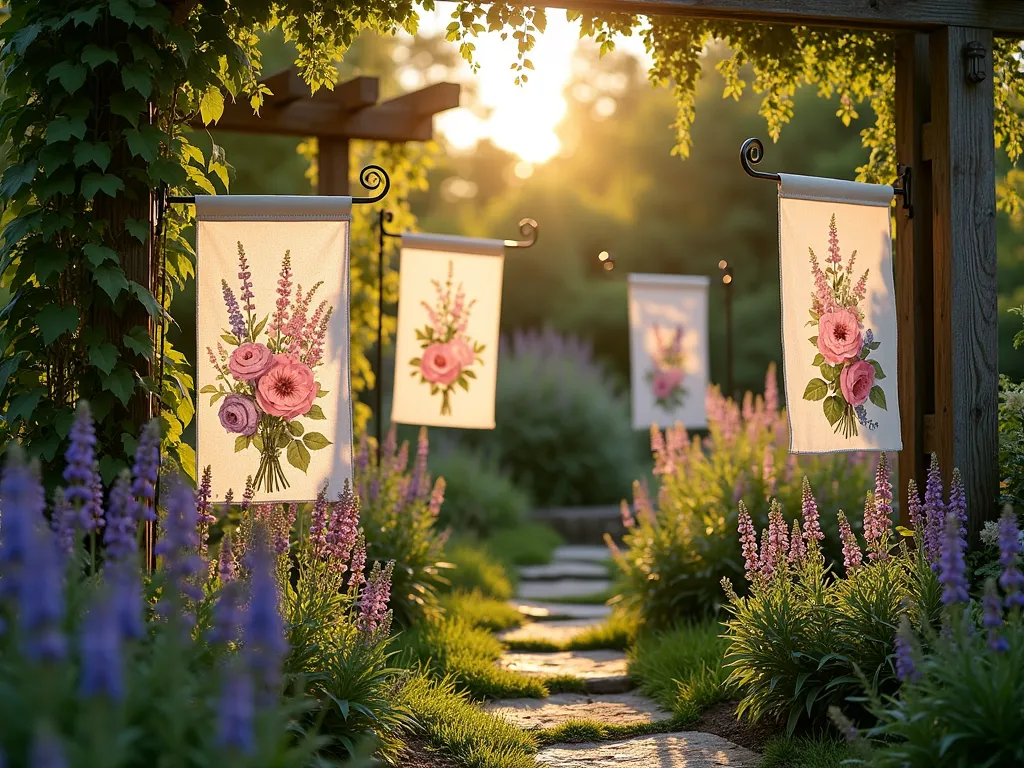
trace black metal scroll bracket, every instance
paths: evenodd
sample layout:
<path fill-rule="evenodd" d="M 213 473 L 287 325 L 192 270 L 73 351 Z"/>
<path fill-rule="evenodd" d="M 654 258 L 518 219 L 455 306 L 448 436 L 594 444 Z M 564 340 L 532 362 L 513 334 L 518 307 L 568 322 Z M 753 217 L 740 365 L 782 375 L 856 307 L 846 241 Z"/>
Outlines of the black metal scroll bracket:
<path fill-rule="evenodd" d="M 781 175 L 756 170 L 753 166 L 759 164 L 764 156 L 764 148 L 762 142 L 756 138 L 749 138 L 741 145 L 740 158 L 741 164 L 745 172 L 751 177 L 760 179 L 771 180 L 781 184 Z M 900 164 L 898 168 L 898 186 L 893 185 L 893 194 L 902 197 L 902 208 L 907 212 L 908 218 L 912 218 L 913 214 L 911 187 L 911 167 Z"/>

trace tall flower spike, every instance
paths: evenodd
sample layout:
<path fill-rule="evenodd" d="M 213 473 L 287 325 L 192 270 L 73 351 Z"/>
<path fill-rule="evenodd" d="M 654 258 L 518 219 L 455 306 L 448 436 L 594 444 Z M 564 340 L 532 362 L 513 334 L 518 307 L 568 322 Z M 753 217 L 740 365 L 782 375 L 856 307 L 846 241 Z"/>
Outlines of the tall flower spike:
<path fill-rule="evenodd" d="M 243 621 L 243 643 L 248 666 L 260 684 L 263 693 L 276 696 L 281 677 L 281 665 L 288 648 L 284 623 L 280 610 L 280 597 L 275 575 L 274 552 L 270 549 L 269 532 L 261 525 L 257 528 L 253 551 L 249 606 Z"/>
<path fill-rule="evenodd" d="M 914 479 L 908 480 L 908 516 L 912 527 L 921 546 L 924 547 L 926 531 L 926 520 L 923 507 L 917 485 Z"/>
<path fill-rule="evenodd" d="M 313 555 L 318 558 L 324 558 L 328 556 L 328 537 L 331 524 L 331 510 L 327 498 L 327 490 L 326 485 L 318 491 L 310 518 L 309 543 Z"/>
<path fill-rule="evenodd" d="M 620 503 L 620 514 L 623 526 L 627 530 L 632 529 L 635 525 L 635 520 L 630 506 L 625 499 L 622 499 Z"/>
<path fill-rule="evenodd" d="M 212 513 L 211 497 L 212 493 L 212 468 L 208 465 L 203 472 L 196 496 L 196 521 L 199 543 L 199 555 L 205 557 L 208 549 L 209 529 L 217 520 Z"/>
<path fill-rule="evenodd" d="M 446 480 L 442 477 L 438 477 L 435 482 L 430 498 L 428 508 L 432 516 L 437 517 L 442 507 L 446 485 Z"/>
<path fill-rule="evenodd" d="M 18 582 L 18 612 L 23 652 L 31 661 L 52 662 L 62 660 L 68 651 L 63 629 L 65 608 L 63 568 L 55 536 L 41 518 L 31 523 L 28 548 L 24 562 L 25 570 Z"/>
<path fill-rule="evenodd" d="M 352 492 L 350 484 L 346 482 L 338 502 L 332 507 L 327 544 L 329 554 L 335 567 L 339 573 L 344 573 L 348 568 L 350 559 L 357 542 L 360 511 L 359 500 Z"/>
<path fill-rule="evenodd" d="M 892 504 L 893 495 L 890 469 L 886 453 L 882 452 L 876 469 L 874 499 L 875 508 L 877 519 L 882 528 L 882 535 L 886 538 L 891 525 L 893 510 Z"/>
<path fill-rule="evenodd" d="M 874 495 L 870 491 L 866 493 L 863 520 L 863 532 L 868 552 L 869 559 L 874 560 L 886 559 L 887 555 L 887 541 L 888 527 L 890 523 L 889 519 L 880 512 Z"/>
<path fill-rule="evenodd" d="M 66 556 L 70 556 L 74 553 L 77 543 L 80 519 L 76 511 L 67 501 L 63 489 L 57 489 L 54 496 L 54 506 L 51 524 L 56 535 L 60 551 Z"/>
<path fill-rule="evenodd" d="M 986 580 L 983 602 L 983 627 L 988 630 L 988 645 L 991 650 L 998 653 L 1005 652 L 1009 647 L 1007 640 L 998 630 L 1003 624 L 1002 605 L 994 579 Z"/>
<path fill-rule="evenodd" d="M 95 429 L 88 404 L 82 400 L 78 405 L 69 433 L 69 445 L 65 454 L 66 464 L 63 474 L 63 478 L 66 484 L 65 497 L 68 504 L 83 512 L 82 524 L 87 531 L 92 530 L 93 519 L 89 512 L 94 500 L 94 478 L 93 469 L 95 458 L 94 453 L 96 442 Z"/>
<path fill-rule="evenodd" d="M 765 485 L 766 496 L 770 497 L 774 495 L 776 486 L 774 446 L 770 444 L 764 448 L 762 471 L 762 479 Z"/>
<path fill-rule="evenodd" d="M 358 621 L 358 627 L 362 633 L 372 635 L 378 632 L 386 633 L 389 627 L 388 604 L 390 597 L 394 561 L 391 561 L 382 569 L 379 562 L 375 563 L 368 581 L 367 587 L 359 602 L 360 611 Z"/>
<path fill-rule="evenodd" d="M 397 448 L 397 432 L 396 425 L 392 424 L 387 433 L 382 448 L 381 454 L 382 460 L 392 460 L 395 456 Z"/>
<path fill-rule="evenodd" d="M 160 459 L 160 436 L 158 424 L 155 420 L 144 426 L 137 447 L 135 462 L 133 467 L 131 492 L 139 503 L 138 510 L 143 521 L 155 521 L 156 484 L 158 479 Z"/>
<path fill-rule="evenodd" d="M 119 562 L 127 560 L 138 551 L 138 545 L 136 540 L 137 518 L 134 508 L 135 502 L 131 495 L 129 474 L 126 469 L 119 477 L 112 488 L 108 507 L 107 524 L 104 530 L 104 543 L 107 562 Z"/>
<path fill-rule="evenodd" d="M 764 408 L 767 415 L 771 418 L 777 417 L 779 407 L 779 396 L 776 374 L 775 362 L 770 362 L 768 368 L 765 381 L 764 402 Z"/>
<path fill-rule="evenodd" d="M 774 558 L 773 565 L 781 564 L 787 556 L 789 549 L 788 529 L 780 506 L 777 501 L 773 499 L 769 510 L 769 526 L 768 533 Z"/>
<path fill-rule="evenodd" d="M 933 565 L 933 569 L 937 569 L 942 546 L 943 536 L 945 525 L 945 507 L 943 501 L 943 487 L 937 454 L 933 453 L 931 459 L 926 482 L 924 502 L 925 528 L 925 550 L 926 554 Z"/>
<path fill-rule="evenodd" d="M 189 601 L 197 602 L 203 598 L 202 575 L 207 572 L 207 565 L 198 554 L 198 535 L 195 528 L 195 501 L 194 494 L 179 477 L 172 477 L 168 484 L 167 509 L 162 538 L 155 546 L 155 553 L 162 558 L 162 565 L 167 577 L 170 589 L 165 591 L 163 600 L 169 599 L 177 603 L 175 607 L 180 608 Z M 183 611 L 182 615 L 187 620 L 192 619 L 191 614 Z"/>
<path fill-rule="evenodd" d="M 225 279 L 222 279 L 222 293 L 229 319 L 229 326 L 233 335 L 240 340 L 245 340 L 247 336 L 244 319 L 242 315 L 236 298 L 232 290 Z"/>
<path fill-rule="evenodd" d="M 894 642 L 896 674 L 899 679 L 904 682 L 915 682 L 921 678 L 921 673 L 916 667 L 913 656 L 914 648 L 912 630 L 907 615 L 902 615 L 899 626 Z"/>
<path fill-rule="evenodd" d="M 230 663 L 223 681 L 217 712 L 217 742 L 223 749 L 249 755 L 255 753 L 255 694 L 253 681 L 249 673 L 238 663 Z"/>
<path fill-rule="evenodd" d="M 817 506 L 808 478 L 804 475 L 802 487 L 802 505 L 801 514 L 803 521 L 803 535 L 805 540 L 810 547 L 814 547 L 825 538 L 820 526 L 819 514 Z"/>
<path fill-rule="evenodd" d="M 792 529 L 790 537 L 790 548 L 788 556 L 789 563 L 795 565 L 802 563 L 807 551 L 806 545 L 801 535 L 799 520 L 794 519 L 792 525 Z"/>
<path fill-rule="evenodd" d="M 267 328 L 268 335 L 275 339 L 288 320 L 288 310 L 290 303 L 291 288 L 292 284 L 291 280 L 290 251 L 286 251 L 284 256 L 276 290 L 278 297 L 275 311 Z"/>
<path fill-rule="evenodd" d="M 652 455 L 655 460 L 654 475 L 670 474 L 671 470 L 671 463 L 667 454 L 665 441 L 662 433 L 658 425 L 652 424 L 650 431 L 650 442 Z"/>
<path fill-rule="evenodd" d="M 0 594 L 10 595 L 17 593 L 21 580 L 32 577 L 25 564 L 34 543 L 33 530 L 43 519 L 45 498 L 36 467 L 27 465 L 19 445 L 8 446 L 6 463 L 0 476 L 0 515 L 2 519 L 2 535 L 0 541 Z"/>
<path fill-rule="evenodd" d="M 237 578 L 237 565 L 233 550 L 231 534 L 226 532 L 222 538 L 218 555 L 218 577 L 222 585 L 224 585 L 235 582 Z"/>
<path fill-rule="evenodd" d="M 967 533 L 967 507 L 966 492 L 961 474 L 958 468 L 954 468 L 950 485 L 948 511 L 956 516 L 959 523 L 960 531 L 960 535 L 966 539 Z"/>
<path fill-rule="evenodd" d="M 213 619 L 209 639 L 211 643 L 225 646 L 238 641 L 242 616 L 243 583 L 238 581 L 223 584 L 218 592 L 216 602 L 213 609 Z"/>
<path fill-rule="evenodd" d="M 1018 568 L 1017 562 L 1021 549 L 1020 534 L 1017 524 L 1015 515 L 1011 507 L 1007 505 L 999 521 L 999 530 L 998 541 L 1000 552 L 1000 563 L 1003 567 L 1003 571 L 999 578 L 999 584 L 1002 588 L 1006 596 L 1005 601 L 1008 608 L 1024 606 L 1024 576 Z"/>
<path fill-rule="evenodd" d="M 366 549 L 365 536 L 360 532 L 353 550 L 351 561 L 350 589 L 354 591 L 359 589 L 365 581 Z"/>
<path fill-rule="evenodd" d="M 633 486 L 633 510 L 638 518 L 648 523 L 654 523 L 654 510 L 651 501 L 646 479 L 640 481 L 634 481 Z"/>
<path fill-rule="evenodd" d="M 117 624 L 122 638 L 138 640 L 146 635 L 146 626 L 142 617 L 143 599 L 142 586 L 138 563 L 132 561 L 116 562 L 107 562 L 104 571 L 112 585 Z"/>
<path fill-rule="evenodd" d="M 839 510 L 838 515 L 840 534 L 844 559 L 844 565 L 848 572 L 852 571 L 861 566 L 863 561 L 863 556 L 855 535 L 843 511 Z"/>
<path fill-rule="evenodd" d="M 240 505 L 240 510 L 243 514 L 247 512 L 251 506 L 255 493 L 255 488 L 252 477 L 251 475 L 247 476 L 244 490 Z"/>
<path fill-rule="evenodd" d="M 941 541 L 941 548 L 938 572 L 938 581 L 943 586 L 942 603 L 947 606 L 955 604 L 968 602 L 968 598 L 964 553 L 965 543 L 959 532 L 959 522 L 955 514 L 951 513 L 947 517 L 945 529 Z"/>
<path fill-rule="evenodd" d="M 80 644 L 81 674 L 79 692 L 83 698 L 104 697 L 115 702 L 124 699 L 124 673 L 122 663 L 122 639 L 117 617 L 117 607 L 112 594 L 102 589 L 95 596 L 83 619 L 79 640 Z"/>

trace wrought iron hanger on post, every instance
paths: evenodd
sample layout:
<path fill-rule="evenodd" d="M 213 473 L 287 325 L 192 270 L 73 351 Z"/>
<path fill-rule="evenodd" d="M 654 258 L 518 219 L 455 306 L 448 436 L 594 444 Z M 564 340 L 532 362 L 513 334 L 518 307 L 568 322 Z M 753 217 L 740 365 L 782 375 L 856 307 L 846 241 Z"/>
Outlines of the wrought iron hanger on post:
<path fill-rule="evenodd" d="M 379 213 L 378 222 L 378 310 L 375 395 L 375 429 L 377 462 L 379 468 L 382 439 L 383 405 L 382 371 L 383 343 L 382 335 L 383 313 L 383 282 L 385 275 L 385 238 L 402 238 L 402 233 L 387 232 L 385 225 L 393 221 L 394 215 L 391 211 L 382 208 Z M 536 220 L 525 218 L 519 221 L 519 229 L 522 240 L 504 240 L 504 248 L 528 248 L 535 244 L 538 236 Z"/>
<path fill-rule="evenodd" d="M 764 146 L 758 138 L 749 138 L 741 145 L 740 158 L 741 164 L 745 172 L 751 177 L 760 179 L 771 180 L 781 184 L 781 178 L 779 174 L 768 173 L 756 170 L 752 166 L 759 164 L 764 156 Z M 901 186 L 892 185 L 894 195 L 902 197 L 902 208 L 907 212 L 908 218 L 912 218 L 913 214 L 911 187 L 911 169 L 908 165 L 899 164 L 897 168 L 897 181 Z"/>

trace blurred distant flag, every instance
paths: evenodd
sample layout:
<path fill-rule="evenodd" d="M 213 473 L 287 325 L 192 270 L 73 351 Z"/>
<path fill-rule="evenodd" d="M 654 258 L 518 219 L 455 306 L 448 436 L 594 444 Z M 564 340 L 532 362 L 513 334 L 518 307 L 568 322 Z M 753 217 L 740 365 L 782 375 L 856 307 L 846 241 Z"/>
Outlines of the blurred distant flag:
<path fill-rule="evenodd" d="M 239 500 L 250 476 L 254 484 L 254 502 L 313 501 L 323 486 L 334 499 L 351 477 L 353 431 L 350 377 L 349 280 L 350 197 L 236 196 L 197 196 L 197 457 L 199 469 L 212 465 L 212 500 L 222 502 L 230 489 Z"/>
<path fill-rule="evenodd" d="M 843 451 L 896 451 L 902 448 L 897 386 L 897 326 L 891 248 L 890 207 L 894 194 L 891 186 L 781 174 L 779 191 L 780 262 L 786 402 L 790 421 L 791 453 L 817 453 Z"/>
<path fill-rule="evenodd" d="M 709 381 L 708 346 L 708 277 L 648 274 L 629 274 L 629 301 L 632 416 L 634 429 L 649 429 L 653 423 L 664 429 L 678 421 L 688 428 L 706 427 L 705 394 Z"/>
<path fill-rule="evenodd" d="M 391 417 L 393 422 L 419 425 L 492 430 L 495 425 L 495 398 L 501 298 L 505 241 L 440 235 L 406 234 L 402 236 L 394 390 Z"/>

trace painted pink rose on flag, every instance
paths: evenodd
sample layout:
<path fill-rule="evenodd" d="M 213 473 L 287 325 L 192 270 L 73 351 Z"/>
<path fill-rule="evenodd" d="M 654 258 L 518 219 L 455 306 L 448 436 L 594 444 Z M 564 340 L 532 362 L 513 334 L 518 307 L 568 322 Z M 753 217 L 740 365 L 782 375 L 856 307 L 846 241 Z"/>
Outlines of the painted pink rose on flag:
<path fill-rule="evenodd" d="M 822 268 L 813 249 L 809 249 L 812 274 L 815 284 L 808 325 L 817 327 L 817 334 L 808 339 L 817 351 L 812 364 L 822 373 L 808 382 L 803 395 L 804 400 L 822 402 L 824 415 L 837 434 L 841 431 L 845 438 L 858 436 L 858 426 L 871 430 L 877 428 L 879 422 L 869 419 L 866 402 L 883 410 L 887 409 L 884 391 L 874 382 L 886 378 L 881 365 L 869 355 L 881 345 L 874 338 L 872 330 L 862 328 L 865 315 L 861 308 L 867 292 L 868 270 L 854 284 L 852 275 L 857 251 L 852 253 L 844 266 L 840 252 L 837 226 L 834 213 L 830 222 L 826 266 Z"/>
<path fill-rule="evenodd" d="M 688 392 L 683 385 L 685 360 L 683 350 L 684 328 L 679 324 L 672 333 L 666 336 L 658 325 L 654 325 L 652 330 L 654 338 L 654 349 L 651 356 L 653 365 L 646 375 L 646 380 L 650 383 L 653 396 L 658 406 L 667 411 L 672 411 L 682 406 Z"/>
<path fill-rule="evenodd" d="M 220 423 L 227 433 L 236 434 L 235 453 L 243 453 L 254 447 L 260 458 L 254 477 L 254 486 L 269 493 L 289 488 L 281 456 L 293 467 L 306 473 L 312 459 L 311 453 L 333 444 L 321 433 L 309 430 L 298 419 L 323 420 L 327 417 L 315 400 L 328 394 L 316 382 L 316 370 L 322 363 L 324 346 L 333 308 L 324 300 L 311 312 L 313 298 L 321 282 L 304 292 L 299 284 L 292 294 L 293 278 L 289 251 L 285 253 L 277 282 L 277 299 L 273 313 L 259 317 L 254 301 L 252 276 L 242 242 L 238 242 L 239 299 L 226 280 L 221 280 L 228 322 L 221 339 L 233 349 L 229 352 L 220 342 L 215 350 L 207 346 L 207 355 L 216 372 L 215 385 L 206 385 L 199 394 L 210 394 L 210 406 L 221 402 L 218 412 Z"/>
<path fill-rule="evenodd" d="M 408 364 L 413 368 L 409 375 L 419 378 L 421 383 L 429 385 L 431 395 L 441 395 L 441 415 L 451 415 L 452 399 L 457 387 L 469 392 L 470 380 L 477 378 L 473 367 L 483 365 L 481 355 L 486 346 L 475 341 L 466 333 L 475 299 L 467 303 L 462 282 L 453 289 L 453 262 L 449 260 L 447 281 L 442 285 L 439 280 L 432 281 L 436 294 L 435 305 L 420 302 L 426 313 L 427 323 L 415 332 L 422 351 L 420 355 L 411 359 Z"/>

